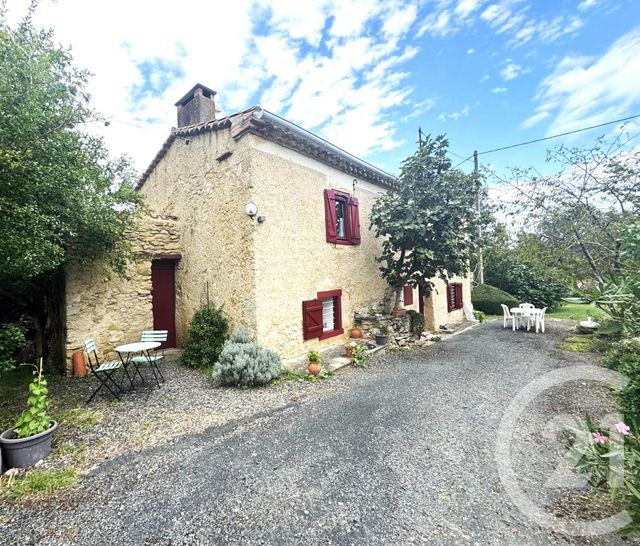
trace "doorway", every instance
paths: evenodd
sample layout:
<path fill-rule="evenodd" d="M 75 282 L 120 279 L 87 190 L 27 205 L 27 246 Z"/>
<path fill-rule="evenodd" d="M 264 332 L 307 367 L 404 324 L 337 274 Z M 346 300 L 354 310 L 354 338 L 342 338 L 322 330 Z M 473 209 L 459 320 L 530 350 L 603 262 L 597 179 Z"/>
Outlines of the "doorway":
<path fill-rule="evenodd" d="M 171 348 L 176 347 L 176 330 L 175 321 L 176 299 L 175 272 L 178 259 L 160 259 L 152 261 L 152 292 L 153 326 L 154 330 L 168 330 L 167 340 L 160 348 Z"/>

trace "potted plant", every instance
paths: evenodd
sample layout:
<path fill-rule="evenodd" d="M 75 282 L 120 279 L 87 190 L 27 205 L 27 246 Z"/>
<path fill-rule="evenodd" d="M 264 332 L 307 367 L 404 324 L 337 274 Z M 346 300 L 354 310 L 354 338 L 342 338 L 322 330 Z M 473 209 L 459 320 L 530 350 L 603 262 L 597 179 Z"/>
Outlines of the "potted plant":
<path fill-rule="evenodd" d="M 388 329 L 386 326 L 382 326 L 379 330 L 379 334 L 375 334 L 375 340 L 377 345 L 386 345 L 388 341 Z"/>
<path fill-rule="evenodd" d="M 361 345 L 357 345 L 357 346 L 353 348 L 352 355 L 352 363 L 354 367 L 364 367 L 368 358 L 365 346 Z"/>
<path fill-rule="evenodd" d="M 396 306 L 392 311 L 392 316 L 395 318 L 405 316 L 407 312 L 406 309 L 398 306 Z"/>
<path fill-rule="evenodd" d="M 350 337 L 354 339 L 358 339 L 362 337 L 362 330 L 359 326 L 355 326 L 350 329 Z"/>
<path fill-rule="evenodd" d="M 352 341 L 344 346 L 345 350 L 345 356 L 348 358 L 352 358 L 353 352 L 354 347 L 356 347 L 357 343 Z"/>
<path fill-rule="evenodd" d="M 308 364 L 307 368 L 308 372 L 314 375 L 318 375 L 321 370 L 321 356 L 318 350 L 312 349 L 308 351 Z"/>
<path fill-rule="evenodd" d="M 0 446 L 3 451 L 4 464 L 8 468 L 23 468 L 33 465 L 48 455 L 51 450 L 52 435 L 59 423 L 49 417 L 46 412 L 48 404 L 47 397 L 48 392 L 46 380 L 42 376 L 42 357 L 39 366 L 31 365 L 35 368 L 33 381 L 29 385 L 30 395 L 27 402 L 29 407 L 20 417 L 13 428 L 5 431 L 0 435 Z"/>

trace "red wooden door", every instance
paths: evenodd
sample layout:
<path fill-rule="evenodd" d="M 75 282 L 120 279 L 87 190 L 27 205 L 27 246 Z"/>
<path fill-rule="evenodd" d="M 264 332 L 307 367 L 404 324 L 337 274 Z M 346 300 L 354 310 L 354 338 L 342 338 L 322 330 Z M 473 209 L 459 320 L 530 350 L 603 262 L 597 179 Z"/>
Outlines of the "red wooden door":
<path fill-rule="evenodd" d="M 177 260 L 160 259 L 162 260 L 152 260 L 152 296 L 153 318 L 153 328 L 156 330 L 168 330 L 167 342 L 162 345 L 162 348 L 175 347 L 176 343 L 175 312 L 176 305 L 175 272 Z"/>

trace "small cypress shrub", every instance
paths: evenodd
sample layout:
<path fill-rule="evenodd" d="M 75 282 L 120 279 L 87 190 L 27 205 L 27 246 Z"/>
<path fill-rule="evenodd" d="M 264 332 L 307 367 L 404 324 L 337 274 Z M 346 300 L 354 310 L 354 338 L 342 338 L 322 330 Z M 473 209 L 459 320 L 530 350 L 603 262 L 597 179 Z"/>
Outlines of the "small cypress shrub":
<path fill-rule="evenodd" d="M 208 305 L 199 309 L 195 314 L 189 326 L 188 337 L 182 352 L 182 360 L 185 365 L 195 368 L 205 368 L 213 366 L 219 357 L 229 333 L 229 323 L 221 309 Z"/>
<path fill-rule="evenodd" d="M 241 328 L 226 342 L 213 371 L 213 377 L 223 385 L 250 386 L 264 385 L 279 376 L 281 367 L 281 359 L 277 352 L 263 348 L 258 344 L 252 341 L 247 331 Z"/>

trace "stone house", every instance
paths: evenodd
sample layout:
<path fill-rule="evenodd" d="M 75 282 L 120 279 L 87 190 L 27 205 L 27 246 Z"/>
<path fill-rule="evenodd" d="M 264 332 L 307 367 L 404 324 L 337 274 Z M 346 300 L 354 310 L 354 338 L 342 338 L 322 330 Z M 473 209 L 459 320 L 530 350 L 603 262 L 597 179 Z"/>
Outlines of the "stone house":
<path fill-rule="evenodd" d="M 132 265 L 130 279 L 104 279 L 98 264 L 94 269 L 75 269 L 67 274 L 67 349 L 69 354 L 90 334 L 104 353 L 123 342 L 137 339 L 141 330 L 153 327 L 170 330 L 170 345 L 182 346 L 193 314 L 206 301 L 222 306 L 235 327 L 242 324 L 254 333 L 258 342 L 280 352 L 284 360 L 304 354 L 309 349 L 344 343 L 356 313 L 380 306 L 387 287 L 380 274 L 376 260 L 382 245 L 368 228 L 369 213 L 378 195 L 394 189 L 396 178 L 296 125 L 257 106 L 217 120 L 214 91 L 198 83 L 176 104 L 178 122 L 137 185 L 153 215 L 142 223 L 134 236 L 141 260 Z M 470 299 L 470 282 L 465 277 L 447 285 L 437 278 L 435 292 L 426 299 L 410 286 L 403 291 L 405 307 L 424 313 L 430 328 L 463 320 L 462 302 Z"/>

